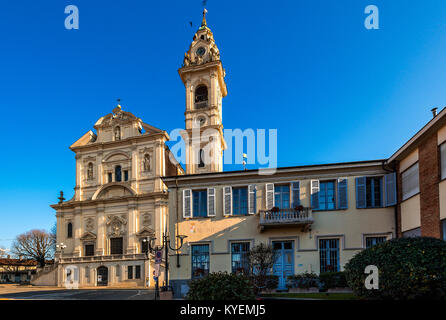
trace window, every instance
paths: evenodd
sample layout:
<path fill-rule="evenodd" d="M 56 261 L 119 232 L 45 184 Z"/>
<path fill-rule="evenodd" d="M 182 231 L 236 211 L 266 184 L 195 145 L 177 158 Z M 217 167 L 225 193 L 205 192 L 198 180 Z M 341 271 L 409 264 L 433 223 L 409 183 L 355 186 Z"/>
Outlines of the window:
<path fill-rule="evenodd" d="M 440 147 L 440 154 L 441 172 L 441 180 L 446 179 L 446 143 L 443 143 Z"/>
<path fill-rule="evenodd" d="M 67 225 L 67 238 L 72 238 L 73 236 L 73 231 L 72 224 L 70 221 Z"/>
<path fill-rule="evenodd" d="M 121 272 L 120 273 L 121 269 L 120 265 L 116 265 L 115 269 L 115 273 L 116 277 L 119 277 Z"/>
<path fill-rule="evenodd" d="M 335 186 L 335 181 L 320 181 L 319 200 L 319 205 L 318 210 L 335 210 L 336 208 Z"/>
<path fill-rule="evenodd" d="M 124 181 L 128 181 L 129 177 L 128 170 L 125 170 L 124 173 Z"/>
<path fill-rule="evenodd" d="M 419 166 L 417 162 L 416 164 L 411 167 L 402 173 L 402 196 L 403 200 L 405 200 L 409 198 L 418 193 L 419 193 Z"/>
<path fill-rule="evenodd" d="M 366 180 L 366 208 L 377 208 L 382 207 L 382 177 L 367 177 Z"/>
<path fill-rule="evenodd" d="M 207 217 L 207 191 L 203 190 L 205 191 L 193 191 L 193 217 Z"/>
<path fill-rule="evenodd" d="M 209 265 L 210 261 L 209 254 L 209 245 L 205 244 L 207 245 L 192 245 L 192 278 L 199 278 L 205 276 L 209 273 Z"/>
<path fill-rule="evenodd" d="M 366 248 L 370 248 L 378 244 L 385 242 L 388 239 L 385 237 L 366 237 Z"/>
<path fill-rule="evenodd" d="M 248 255 L 250 248 L 250 243 L 248 242 L 245 242 L 241 243 L 232 243 L 231 246 L 231 257 L 232 273 L 238 273 L 249 274 L 249 266 Z"/>
<path fill-rule="evenodd" d="M 207 107 L 208 97 L 208 91 L 207 87 L 202 85 L 197 88 L 195 92 L 195 108 L 198 109 L 204 108 Z"/>
<path fill-rule="evenodd" d="M 148 244 L 150 242 L 142 240 L 141 243 L 141 253 L 148 253 L 149 249 L 148 251 Z"/>
<path fill-rule="evenodd" d="M 115 254 L 122 254 L 123 252 L 123 239 L 121 238 L 111 238 L 110 241 L 110 254 L 114 255 Z"/>
<path fill-rule="evenodd" d="M 285 209 L 290 208 L 290 186 L 288 185 L 278 185 L 274 187 L 275 205 L 275 207 L 277 207 L 280 209 Z"/>
<path fill-rule="evenodd" d="M 113 179 L 112 178 L 112 173 L 108 173 L 108 183 L 111 183 Z"/>
<path fill-rule="evenodd" d="M 199 162 L 198 167 L 201 168 L 205 167 L 204 156 L 204 151 L 205 150 L 201 149 L 199 151 Z"/>
<path fill-rule="evenodd" d="M 85 245 L 85 256 L 94 256 L 94 245 L 92 244 L 89 244 Z"/>
<path fill-rule="evenodd" d="M 248 213 L 248 188 L 244 187 L 242 188 L 232 188 L 233 206 L 233 215 L 247 215 Z"/>
<path fill-rule="evenodd" d="M 115 181 L 120 182 L 122 181 L 122 177 L 121 166 L 120 167 L 119 165 L 115 167 Z"/>
<path fill-rule="evenodd" d="M 339 272 L 339 239 L 319 239 L 320 261 L 320 272 Z"/>
<path fill-rule="evenodd" d="M 133 266 L 128 266 L 128 279 L 133 279 Z"/>
<path fill-rule="evenodd" d="M 136 267 L 135 265 L 135 279 L 141 279 L 141 266 L 137 265 Z"/>

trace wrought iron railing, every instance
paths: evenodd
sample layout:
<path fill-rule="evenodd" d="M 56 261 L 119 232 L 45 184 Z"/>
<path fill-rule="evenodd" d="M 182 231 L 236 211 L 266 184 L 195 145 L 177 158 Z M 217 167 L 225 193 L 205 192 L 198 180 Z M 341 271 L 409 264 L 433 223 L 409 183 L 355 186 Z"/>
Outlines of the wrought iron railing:
<path fill-rule="evenodd" d="M 266 225 L 289 224 L 310 224 L 314 222 L 311 208 L 296 208 L 282 209 L 274 208 L 270 210 L 260 210 L 260 225 Z"/>

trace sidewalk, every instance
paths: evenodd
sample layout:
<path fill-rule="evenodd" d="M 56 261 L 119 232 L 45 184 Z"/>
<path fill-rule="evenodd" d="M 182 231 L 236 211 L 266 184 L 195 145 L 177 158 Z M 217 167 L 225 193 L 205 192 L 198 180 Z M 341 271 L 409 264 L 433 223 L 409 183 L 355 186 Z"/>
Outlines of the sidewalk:
<path fill-rule="evenodd" d="M 0 295 L 25 292 L 44 291 L 66 290 L 68 289 L 64 287 L 48 286 L 37 286 L 29 285 L 7 284 L 0 284 Z M 154 290 L 153 288 L 143 287 L 118 287 L 108 286 L 106 287 L 82 287 L 75 290 Z"/>

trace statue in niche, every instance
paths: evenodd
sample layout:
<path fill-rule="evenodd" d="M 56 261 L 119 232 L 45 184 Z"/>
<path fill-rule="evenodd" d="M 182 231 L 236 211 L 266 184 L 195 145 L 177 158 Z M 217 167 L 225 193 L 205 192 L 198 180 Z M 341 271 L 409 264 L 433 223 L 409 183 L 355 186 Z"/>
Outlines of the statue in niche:
<path fill-rule="evenodd" d="M 87 173 L 87 178 L 88 180 L 92 180 L 93 178 L 93 164 L 91 163 L 88 164 Z"/>
<path fill-rule="evenodd" d="M 147 171 L 151 171 L 151 159 L 149 154 L 145 154 L 144 159 L 144 164 L 143 162 L 144 167 L 144 171 L 149 172 Z"/>
<path fill-rule="evenodd" d="M 115 141 L 117 141 L 121 140 L 121 131 L 119 126 L 115 128 Z"/>

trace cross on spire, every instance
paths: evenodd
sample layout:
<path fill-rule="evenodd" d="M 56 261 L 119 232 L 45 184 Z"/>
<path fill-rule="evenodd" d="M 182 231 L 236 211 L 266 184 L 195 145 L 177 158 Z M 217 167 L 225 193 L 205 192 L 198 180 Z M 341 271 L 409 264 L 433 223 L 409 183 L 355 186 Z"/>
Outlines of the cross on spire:
<path fill-rule="evenodd" d="M 207 26 L 206 19 L 206 13 L 208 12 L 205 7 L 203 11 L 203 16 L 202 25 L 200 26 L 205 27 Z"/>

